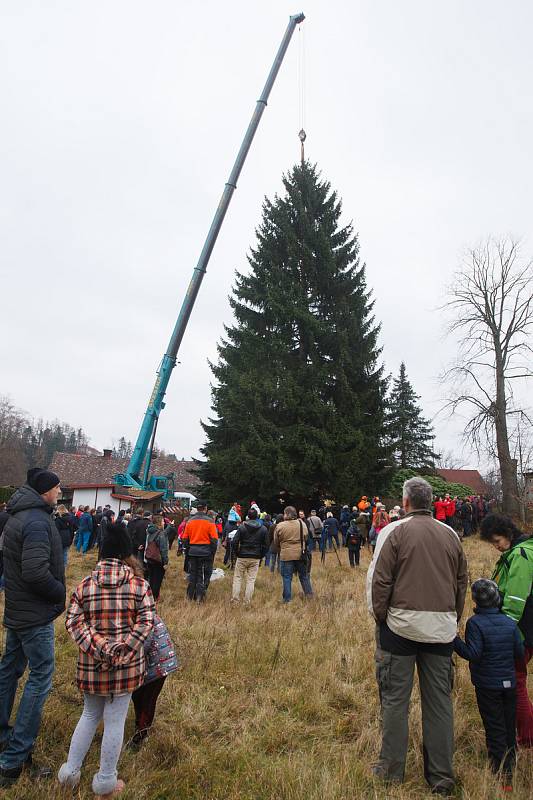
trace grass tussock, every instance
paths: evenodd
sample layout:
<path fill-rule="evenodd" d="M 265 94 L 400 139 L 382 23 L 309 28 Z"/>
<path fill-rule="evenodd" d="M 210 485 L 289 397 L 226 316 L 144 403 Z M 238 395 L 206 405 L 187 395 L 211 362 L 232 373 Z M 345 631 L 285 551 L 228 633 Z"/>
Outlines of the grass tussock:
<path fill-rule="evenodd" d="M 295 596 L 290 606 L 281 605 L 281 578 L 261 567 L 251 607 L 230 605 L 232 573 L 210 585 L 207 603 L 200 607 L 186 603 L 182 561 L 173 554 L 163 587 L 159 609 L 174 638 L 183 665 L 179 673 L 169 677 L 159 701 L 154 730 L 140 753 L 123 752 L 118 772 L 128 785 L 123 800 L 326 800 L 352 800 L 356 798 L 429 798 L 422 774 L 420 706 L 416 687 L 410 713 L 411 736 L 405 785 L 387 789 L 372 779 L 370 771 L 380 746 L 379 709 L 374 673 L 374 630 L 365 605 L 365 579 L 369 556 L 365 551 L 360 570 L 350 570 L 344 550 L 341 567 L 332 553 L 324 565 L 314 561 L 312 575 L 315 598 L 305 603 L 294 583 Z M 53 691 L 48 699 L 34 759 L 58 769 L 66 755 L 71 735 L 81 712 L 81 702 L 75 682 L 76 649 L 59 619 L 57 624 L 56 669 Z M 498 784 L 486 767 L 484 737 L 465 661 L 457 664 L 455 688 L 456 768 L 466 800 L 489 800 L 500 796 Z M 25 777 L 3 796 L 23 800 L 92 797 L 90 783 L 98 763 L 100 737 L 98 733 L 85 763 L 81 787 L 75 792 L 60 789 L 55 782 L 32 783 Z M 474 539 L 465 543 L 472 579 L 490 574 L 496 554 L 489 546 Z M 517 800 L 530 800 L 533 775 L 531 753 L 521 753 L 513 797 Z M 71 553 L 67 584 L 72 588 L 92 567 L 96 559 Z M 126 741 L 133 733 L 132 709 L 126 727 Z"/>

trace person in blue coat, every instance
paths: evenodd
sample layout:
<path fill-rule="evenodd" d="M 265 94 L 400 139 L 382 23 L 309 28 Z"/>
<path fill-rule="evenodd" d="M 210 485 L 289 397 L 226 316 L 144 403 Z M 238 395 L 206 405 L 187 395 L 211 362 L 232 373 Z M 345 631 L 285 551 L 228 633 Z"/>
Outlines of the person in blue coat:
<path fill-rule="evenodd" d="M 93 522 L 90 512 L 90 507 L 86 506 L 81 516 L 80 515 L 77 536 L 77 541 L 76 548 L 78 552 L 86 553 L 89 545 L 89 543 L 93 529 Z"/>
<path fill-rule="evenodd" d="M 516 683 L 515 660 L 522 657 L 524 648 L 516 623 L 500 611 L 501 598 L 497 584 L 492 580 L 480 579 L 472 583 L 472 597 L 475 604 L 475 614 L 466 622 L 465 643 L 457 636 L 454 642 L 454 649 L 463 658 L 469 661 L 472 682 L 474 686 L 479 710 L 485 730 L 488 755 L 492 770 L 497 774 L 501 771 L 505 789 L 510 790 L 516 758 Z"/>
<path fill-rule="evenodd" d="M 335 540 L 337 547 L 339 547 L 339 540 L 338 536 L 339 530 L 339 525 L 338 520 L 334 517 L 332 512 L 328 511 L 325 519 L 323 525 L 321 541 L 321 551 L 324 552 L 326 548 L 326 540 L 330 551 L 332 548 L 332 540 Z"/>

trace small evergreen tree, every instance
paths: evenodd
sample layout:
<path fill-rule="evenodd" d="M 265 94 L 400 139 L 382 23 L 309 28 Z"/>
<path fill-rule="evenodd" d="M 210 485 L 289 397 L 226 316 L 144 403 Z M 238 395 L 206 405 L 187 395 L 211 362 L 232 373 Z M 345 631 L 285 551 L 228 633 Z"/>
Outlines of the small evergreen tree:
<path fill-rule="evenodd" d="M 376 491 L 382 486 L 384 459 L 382 440 L 385 389 L 377 342 L 379 330 L 372 313 L 373 305 L 365 280 L 365 267 L 359 261 L 359 243 L 350 225 L 340 227 L 341 203 L 328 182 L 321 180 L 315 167 L 306 162 L 296 166 L 284 179 L 285 195 L 264 202 L 262 222 L 257 232 L 257 244 L 249 256 L 250 274 L 238 274 L 231 302 L 236 324 L 226 328 L 226 339 L 218 346 L 219 362 L 211 367 L 217 382 L 212 391 L 214 416 L 204 427 L 208 439 L 202 450 L 206 460 L 197 467 L 204 491 L 214 505 L 254 499 L 273 508 L 280 498 L 297 502 L 328 496 L 350 501 L 362 492 Z"/>
<path fill-rule="evenodd" d="M 120 458 L 130 458 L 132 454 L 133 450 L 131 441 L 127 440 L 122 435 L 119 439 L 117 444 L 114 444 L 113 451 L 113 456 Z"/>
<path fill-rule="evenodd" d="M 401 469 L 432 469 L 439 454 L 434 453 L 430 444 L 434 438 L 432 426 L 429 421 L 422 416 L 422 412 L 418 404 L 420 397 L 415 393 L 411 384 L 407 377 L 405 364 L 401 362 L 399 376 L 395 379 L 391 393 L 386 405 L 385 428 L 386 438 L 396 464 Z"/>

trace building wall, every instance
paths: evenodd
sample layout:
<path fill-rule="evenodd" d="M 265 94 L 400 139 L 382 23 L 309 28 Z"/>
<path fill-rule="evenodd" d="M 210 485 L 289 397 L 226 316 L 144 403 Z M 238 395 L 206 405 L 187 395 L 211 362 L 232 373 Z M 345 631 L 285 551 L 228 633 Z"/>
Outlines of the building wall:
<path fill-rule="evenodd" d="M 89 505 L 92 509 L 101 506 L 110 505 L 111 509 L 117 514 L 121 508 L 130 508 L 130 503 L 126 501 L 121 501 L 115 498 L 111 497 L 113 490 L 113 486 L 95 489 L 74 489 L 73 496 L 72 505 L 76 507 L 80 505 Z"/>

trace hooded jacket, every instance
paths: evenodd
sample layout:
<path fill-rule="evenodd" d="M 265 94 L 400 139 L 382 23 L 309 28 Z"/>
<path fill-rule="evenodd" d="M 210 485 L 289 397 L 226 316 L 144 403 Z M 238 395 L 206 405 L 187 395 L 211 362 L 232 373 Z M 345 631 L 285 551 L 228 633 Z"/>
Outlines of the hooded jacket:
<path fill-rule="evenodd" d="M 422 643 L 452 643 L 457 633 L 457 622 L 463 611 L 467 585 L 467 563 L 459 537 L 452 528 L 432 518 L 431 510 L 416 510 L 401 519 L 386 526 L 378 537 L 376 550 L 367 574 L 367 599 L 369 609 L 378 623 L 386 623 L 393 633 L 409 640 Z"/>
<path fill-rule="evenodd" d="M 238 558 L 262 559 L 268 550 L 267 539 L 268 532 L 261 520 L 256 519 L 254 520 L 246 520 L 237 530 L 232 542 L 233 549 Z"/>
<path fill-rule="evenodd" d="M 20 630 L 49 623 L 62 613 L 65 607 L 65 584 L 62 542 L 52 515 L 53 510 L 36 491 L 26 484 L 17 490 L 10 499 L 6 509 L 9 515 L 3 531 L 3 548 L 5 587 L 4 625 L 8 628 Z"/>
<path fill-rule="evenodd" d="M 527 646 L 533 647 L 533 539 L 522 535 L 509 550 L 502 554 L 496 565 L 492 579 L 497 583 L 502 597 L 502 612 L 517 623 Z"/>
<path fill-rule="evenodd" d="M 79 648 L 77 671 L 77 684 L 81 691 L 98 695 L 112 695 L 132 692 L 143 683 L 145 670 L 144 642 L 153 629 L 155 608 L 154 599 L 148 583 L 142 578 L 136 576 L 131 568 L 118 559 L 106 559 L 99 562 L 93 572 L 82 581 L 72 595 L 66 617 L 65 627 Z"/>
<path fill-rule="evenodd" d="M 463 658 L 469 661 L 472 683 L 479 688 L 499 690 L 515 688 L 516 684 L 515 659 L 521 658 L 525 652 L 516 624 L 497 608 L 475 608 L 475 615 L 467 621 L 464 642 L 457 636 L 454 643 L 454 650 Z"/>

